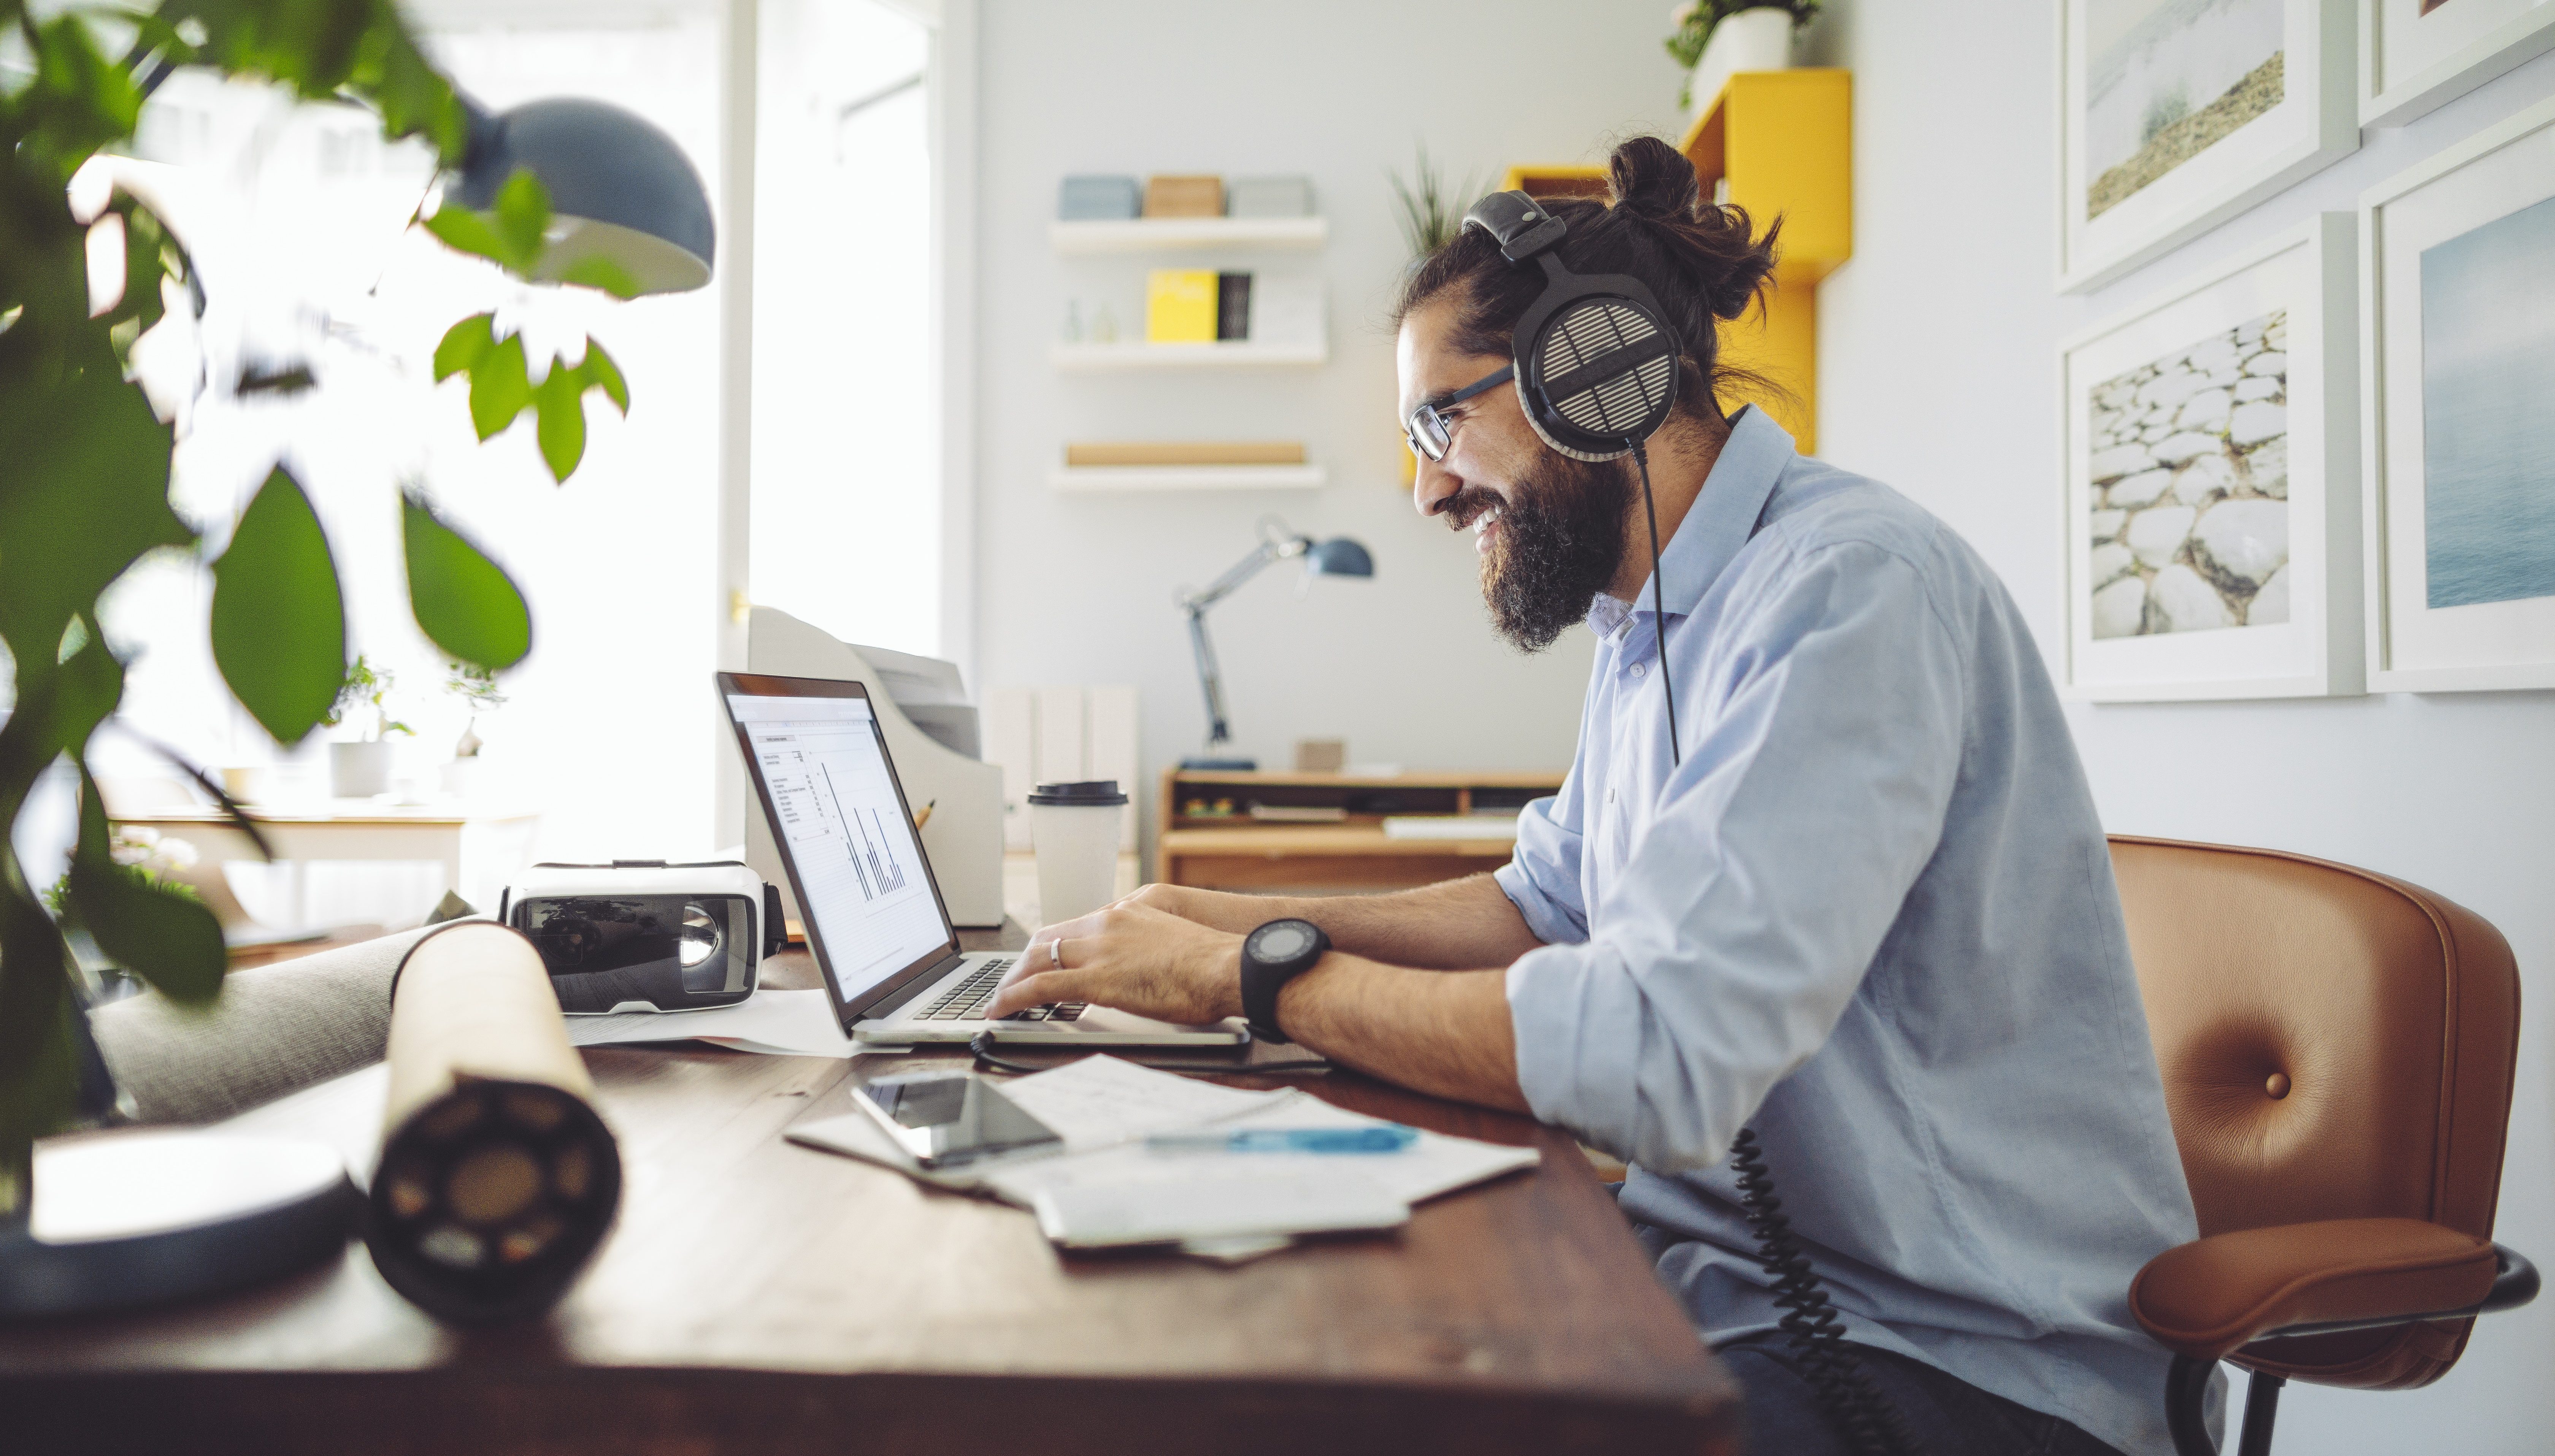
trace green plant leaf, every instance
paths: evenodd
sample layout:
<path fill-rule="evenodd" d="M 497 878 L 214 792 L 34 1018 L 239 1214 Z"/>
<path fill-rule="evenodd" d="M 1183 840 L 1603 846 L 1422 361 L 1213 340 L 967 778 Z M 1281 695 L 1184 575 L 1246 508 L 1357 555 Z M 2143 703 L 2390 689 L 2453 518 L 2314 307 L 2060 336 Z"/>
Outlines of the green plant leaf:
<path fill-rule="evenodd" d="M 99 365 L 48 380 L 12 379 L 0 383 L 0 633 L 21 663 L 40 657 L 50 661 L 70 622 L 138 558 L 153 548 L 190 545 L 196 536 L 167 503 L 173 430 L 156 419 L 140 388 L 115 376 L 109 356 Z"/>
<path fill-rule="evenodd" d="M 460 320 L 446 332 L 433 353 L 433 378 L 438 384 L 454 373 L 470 370 L 478 364 L 494 346 L 493 313 L 483 312 Z"/>
<path fill-rule="evenodd" d="M 464 207 L 445 205 L 422 221 L 426 230 L 455 250 L 490 260 L 504 266 L 512 266 L 509 244 L 488 217 Z"/>
<path fill-rule="evenodd" d="M 590 255 L 567 265 L 557 273 L 557 282 L 596 289 L 624 301 L 637 297 L 645 290 L 638 280 L 616 261 L 599 255 Z"/>
<path fill-rule="evenodd" d="M 626 417 L 630 404 L 627 384 L 617 365 L 599 343 L 589 335 L 581 372 L 610 398 L 622 415 Z"/>
<path fill-rule="evenodd" d="M 470 414 L 479 438 L 483 441 L 509 426 L 522 411 L 533 405 L 533 393 L 520 334 L 498 340 L 470 369 Z"/>
<path fill-rule="evenodd" d="M 521 277 L 531 278 L 547 246 L 545 234 L 551 215 L 547 189 L 529 169 L 518 168 L 501 186 L 492 209 L 484 212 L 446 202 L 423 222 L 429 232 L 456 250 L 493 261 Z"/>
<path fill-rule="evenodd" d="M 111 859 L 107 822 L 97 788 L 83 766 L 79 838 L 68 869 L 69 902 L 78 921 L 111 960 L 143 978 L 173 1000 L 201 1004 L 217 996 L 228 961 L 222 931 L 211 910 L 195 898 L 142 881 L 120 869 Z"/>
<path fill-rule="evenodd" d="M 508 668 L 525 659 L 531 647 L 531 616 L 521 591 L 502 568 L 436 515 L 418 490 L 404 493 L 404 540 L 412 607 L 421 630 L 452 659 L 494 670 Z"/>
<path fill-rule="evenodd" d="M 585 444 L 586 428 L 582 401 L 587 385 L 582 366 L 573 370 L 554 357 L 549 373 L 535 390 L 538 440 L 543 457 L 556 481 L 562 482 L 580 463 Z"/>
<path fill-rule="evenodd" d="M 528 277 L 537 264 L 546 245 L 545 234 L 552 214 L 547 188 L 529 169 L 518 168 L 500 187 L 493 211 L 493 225 L 509 250 L 509 266 Z"/>
<path fill-rule="evenodd" d="M 211 636 L 214 659 L 232 692 L 279 744 L 298 744 L 329 712 L 345 674 L 345 629 L 342 597 L 326 536 L 304 493 L 287 470 L 278 465 L 243 514 L 230 546 L 213 567 L 215 583 L 211 607 Z"/>

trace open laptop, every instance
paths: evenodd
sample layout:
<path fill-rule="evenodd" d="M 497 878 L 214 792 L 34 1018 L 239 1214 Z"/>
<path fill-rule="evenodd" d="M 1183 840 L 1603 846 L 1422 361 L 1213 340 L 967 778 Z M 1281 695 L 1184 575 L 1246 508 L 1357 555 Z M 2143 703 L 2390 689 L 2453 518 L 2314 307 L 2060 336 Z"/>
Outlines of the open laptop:
<path fill-rule="evenodd" d="M 1010 953 L 963 952 L 913 826 L 908 804 L 863 682 L 720 671 L 715 679 L 801 912 L 808 943 L 843 1031 L 855 1039 L 896 1045 L 966 1041 L 991 1029 L 1003 1042 L 1101 1045 L 1238 1045 L 1250 1039 L 1241 1022 L 1183 1027 L 1106 1008 L 1068 1003 L 1035 1008 L 998 1022 L 981 1015 L 1016 958 Z"/>

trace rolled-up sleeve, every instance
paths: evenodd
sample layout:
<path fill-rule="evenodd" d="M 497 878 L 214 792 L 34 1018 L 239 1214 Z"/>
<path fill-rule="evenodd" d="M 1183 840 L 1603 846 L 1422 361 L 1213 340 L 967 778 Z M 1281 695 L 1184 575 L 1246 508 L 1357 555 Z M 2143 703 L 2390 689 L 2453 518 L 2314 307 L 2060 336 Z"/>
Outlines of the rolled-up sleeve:
<path fill-rule="evenodd" d="M 1550 943 L 1514 963 L 1507 978 L 1522 1089 L 1535 1115 L 1658 1172 L 1713 1164 L 1768 1091 L 1825 1044 L 1938 841 L 1960 764 L 1963 728 L 1960 656 L 1915 567 L 1880 546 L 1848 542 L 1783 561 L 1780 581 L 1742 619 L 1721 622 L 1710 678 L 1679 690 L 1688 748 L 1581 944 Z M 1543 830 L 1529 860 L 1528 830 L 1552 817 L 1521 821 L 1519 854 L 1499 879 L 1540 935 L 1537 906 L 1559 904 L 1542 882 Z"/>

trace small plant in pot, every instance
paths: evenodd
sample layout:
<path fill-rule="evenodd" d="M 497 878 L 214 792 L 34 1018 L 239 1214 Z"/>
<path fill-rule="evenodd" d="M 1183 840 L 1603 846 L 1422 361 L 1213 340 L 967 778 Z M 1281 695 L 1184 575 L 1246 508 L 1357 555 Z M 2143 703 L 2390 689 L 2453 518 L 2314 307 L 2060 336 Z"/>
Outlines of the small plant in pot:
<path fill-rule="evenodd" d="M 1788 69 L 1794 31 L 1817 15 L 1821 0 L 1687 0 L 1670 12 L 1672 31 L 1662 44 L 1671 58 L 1689 70 L 1679 105 L 1697 114 L 1708 107 L 1731 75 L 1740 71 Z"/>
<path fill-rule="evenodd" d="M 335 742 L 330 745 L 331 793 L 338 798 L 367 798 L 386 792 L 390 786 L 391 734 L 414 735 L 412 727 L 391 717 L 386 701 L 397 680 L 390 668 L 374 667 L 360 654 L 349 667 L 331 710 L 321 722 L 328 727 L 340 726 L 348 719 L 369 711 L 371 721 L 360 740 Z"/>
<path fill-rule="evenodd" d="M 453 760 L 442 767 L 442 786 L 447 792 L 466 797 L 474 790 L 484 742 L 475 730 L 480 716 L 504 704 L 508 699 L 499 689 L 494 670 L 477 665 L 453 659 L 446 662 L 445 691 L 462 700 L 469 712 L 469 719 L 455 744 Z"/>

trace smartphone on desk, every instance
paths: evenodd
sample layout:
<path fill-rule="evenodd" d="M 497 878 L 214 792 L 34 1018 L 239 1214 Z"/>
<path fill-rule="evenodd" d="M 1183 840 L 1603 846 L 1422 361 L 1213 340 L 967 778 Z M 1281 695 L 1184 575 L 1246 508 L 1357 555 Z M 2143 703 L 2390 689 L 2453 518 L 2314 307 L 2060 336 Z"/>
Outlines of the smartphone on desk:
<path fill-rule="evenodd" d="M 996 1085 L 971 1072 L 927 1072 L 874 1079 L 852 1088 L 852 1100 L 917 1163 L 927 1169 L 950 1169 L 988 1156 L 1062 1146 L 1059 1135 L 1004 1095 Z"/>

